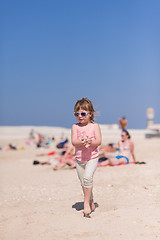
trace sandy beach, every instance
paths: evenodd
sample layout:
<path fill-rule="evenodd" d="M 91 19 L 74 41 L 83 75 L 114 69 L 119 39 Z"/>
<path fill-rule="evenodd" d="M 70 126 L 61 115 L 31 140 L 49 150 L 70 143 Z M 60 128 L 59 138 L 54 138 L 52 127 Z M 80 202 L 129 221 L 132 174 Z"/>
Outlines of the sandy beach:
<path fill-rule="evenodd" d="M 146 164 L 133 164 L 111 167 L 99 167 L 94 177 L 94 197 L 96 205 L 96 210 L 92 215 L 90 220 L 83 217 L 83 196 L 79 181 L 75 169 L 71 170 L 67 168 L 54 172 L 51 165 L 33 165 L 33 160 L 37 158 L 35 154 L 47 152 L 56 149 L 56 145 L 62 136 L 70 138 L 70 129 L 51 127 L 33 127 L 36 130 L 55 138 L 49 149 L 37 149 L 35 145 L 30 146 L 25 143 L 30 131 L 31 127 L 0 127 L 0 146 L 5 147 L 8 143 L 12 143 L 24 148 L 24 150 L 18 150 L 0 151 L 0 240 L 26 240 L 30 239 L 35 240 L 107 240 L 160 240 L 160 138 L 145 139 L 145 130 L 129 130 L 135 145 L 135 150 L 136 160 L 146 162 Z M 109 129 L 105 126 L 101 126 L 102 132 L 103 145 L 112 142 L 117 142 L 120 138 L 120 129 Z"/>

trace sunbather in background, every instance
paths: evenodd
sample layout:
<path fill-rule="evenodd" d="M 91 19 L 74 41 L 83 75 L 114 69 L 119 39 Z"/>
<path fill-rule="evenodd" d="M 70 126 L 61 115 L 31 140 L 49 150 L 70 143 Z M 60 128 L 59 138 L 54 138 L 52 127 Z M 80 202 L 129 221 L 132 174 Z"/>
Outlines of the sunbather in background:
<path fill-rule="evenodd" d="M 34 129 L 30 129 L 32 130 L 30 131 L 28 139 L 26 140 L 26 144 L 29 145 L 36 145 L 37 148 L 41 148 L 41 147 L 45 148 L 49 148 L 49 147 L 51 143 L 51 141 L 55 140 L 55 138 L 54 137 L 50 138 L 52 137 L 48 137 L 48 136 L 38 132 L 35 132 Z"/>
<path fill-rule="evenodd" d="M 115 143 L 110 143 L 106 145 L 101 147 L 99 150 L 99 154 L 104 154 L 110 152 L 115 152 L 119 150 L 119 148 L 117 144 Z"/>
<path fill-rule="evenodd" d="M 59 160 L 59 164 L 52 169 L 57 170 L 58 170 L 66 166 L 70 166 L 68 167 L 72 169 L 76 167 L 75 156 L 74 157 L 75 152 L 75 148 L 71 143 L 70 145 L 63 156 L 60 156 L 58 160 Z"/>
<path fill-rule="evenodd" d="M 10 143 L 6 146 L 1 148 L 2 151 L 15 150 L 24 150 L 24 147 L 22 146 L 17 147 L 15 144 Z"/>
<path fill-rule="evenodd" d="M 47 154 L 40 154 L 37 156 L 48 156 L 55 155 L 52 157 L 47 158 L 49 159 L 43 160 L 34 160 L 33 163 L 35 165 L 39 165 L 37 164 L 44 165 L 53 165 L 53 170 L 58 170 L 66 166 L 68 166 L 72 169 L 76 167 L 74 153 L 75 149 L 73 145 L 71 143 L 68 148 L 60 152 L 58 152 L 54 151 Z"/>
<path fill-rule="evenodd" d="M 109 158 L 104 161 L 98 164 L 101 166 L 105 165 L 109 165 L 113 166 L 115 165 L 126 164 L 130 162 L 131 156 L 132 156 L 134 164 L 136 162 L 135 158 L 134 149 L 134 144 L 130 138 L 132 138 L 127 130 L 122 130 L 121 137 L 122 139 L 118 142 L 119 150 L 119 154 L 115 157 Z"/>

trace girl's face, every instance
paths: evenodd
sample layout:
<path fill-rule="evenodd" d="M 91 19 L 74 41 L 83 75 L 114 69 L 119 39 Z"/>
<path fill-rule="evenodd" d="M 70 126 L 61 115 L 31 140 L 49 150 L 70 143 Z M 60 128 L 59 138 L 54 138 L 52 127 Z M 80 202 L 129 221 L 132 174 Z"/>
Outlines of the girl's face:
<path fill-rule="evenodd" d="M 83 124 L 84 125 L 92 121 L 90 119 L 91 115 L 90 112 L 80 108 L 80 110 L 79 111 L 74 113 L 79 123 Z"/>

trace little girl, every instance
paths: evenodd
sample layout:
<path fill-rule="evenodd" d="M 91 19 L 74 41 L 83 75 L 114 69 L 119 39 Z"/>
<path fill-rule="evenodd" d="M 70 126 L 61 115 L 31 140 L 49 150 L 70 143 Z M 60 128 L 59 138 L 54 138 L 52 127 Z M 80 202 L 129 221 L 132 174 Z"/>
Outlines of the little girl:
<path fill-rule="evenodd" d="M 84 217 L 90 218 L 90 215 L 95 209 L 92 190 L 93 186 L 93 176 L 98 164 L 98 146 L 101 145 L 101 133 L 99 125 L 96 123 L 94 123 L 94 113 L 95 113 L 92 102 L 88 98 L 83 98 L 77 101 L 74 107 L 74 114 L 77 119 L 79 123 L 72 125 L 72 133 L 71 137 L 73 146 L 75 146 L 75 151 L 76 165 L 77 173 L 81 183 L 84 194 Z"/>

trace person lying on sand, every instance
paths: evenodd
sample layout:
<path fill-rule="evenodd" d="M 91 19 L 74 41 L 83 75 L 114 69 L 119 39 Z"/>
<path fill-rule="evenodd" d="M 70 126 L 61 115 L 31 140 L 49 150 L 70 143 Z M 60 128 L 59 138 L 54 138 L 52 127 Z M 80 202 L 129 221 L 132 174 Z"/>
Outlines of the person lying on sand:
<path fill-rule="evenodd" d="M 33 161 L 33 165 L 39 165 L 37 164 L 44 165 L 54 165 L 53 170 L 58 170 L 66 166 L 69 166 L 71 169 L 76 167 L 75 159 L 74 154 L 75 149 L 74 148 L 72 144 L 70 144 L 70 145 L 66 151 L 63 151 L 59 153 L 60 154 L 54 156 L 54 158 L 50 158 L 46 160 L 41 161 L 37 160 L 35 160 Z M 49 156 L 53 155 L 57 152 L 55 152 L 54 151 L 47 154 L 45 155 Z M 39 156 L 44 156 L 45 154 L 41 155 Z"/>
<path fill-rule="evenodd" d="M 24 150 L 24 147 L 23 146 L 19 147 L 16 146 L 16 145 L 9 143 L 11 144 L 9 144 L 6 146 L 0 149 L 3 151 L 14 150 Z"/>
<path fill-rule="evenodd" d="M 59 157 L 59 164 L 52 169 L 55 170 L 59 170 L 65 167 L 65 166 L 69 166 L 70 169 L 74 169 L 76 167 L 75 156 L 74 158 L 75 149 L 73 145 L 71 143 L 64 155 Z"/>
<path fill-rule="evenodd" d="M 99 150 L 99 155 L 105 155 L 107 153 L 119 151 L 119 147 L 115 144 L 117 143 L 110 143 L 106 145 L 101 147 Z"/>

